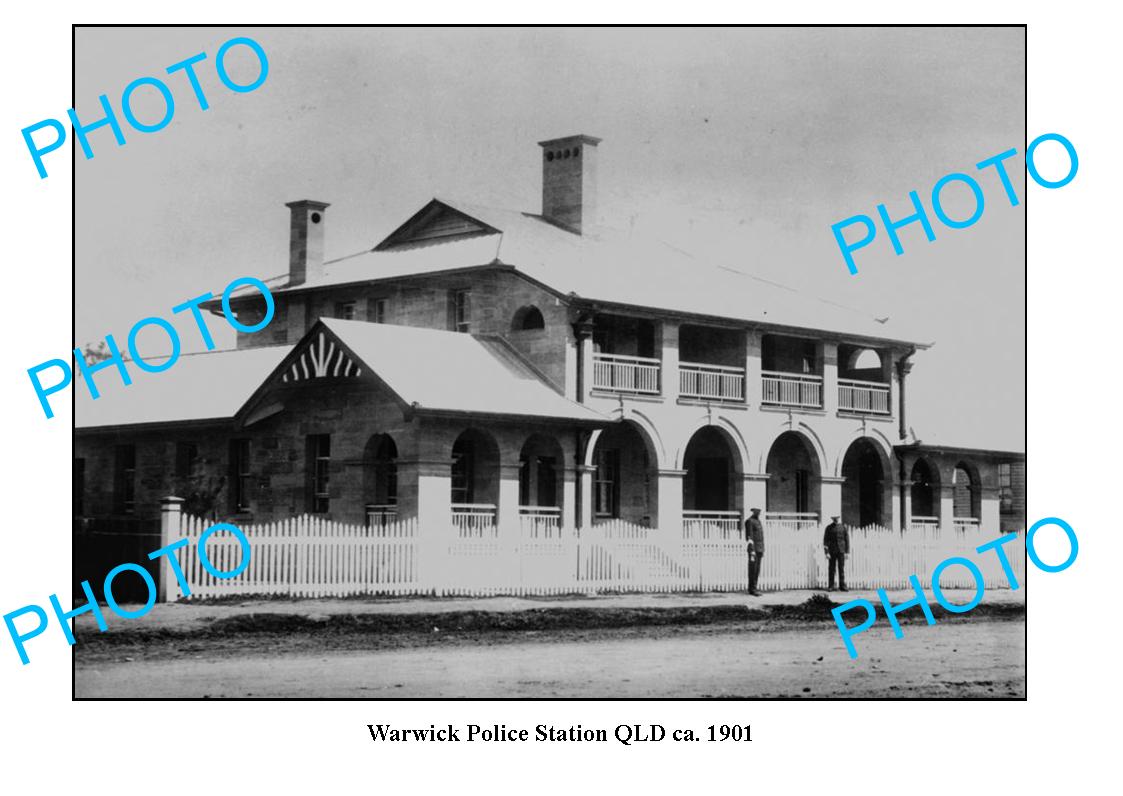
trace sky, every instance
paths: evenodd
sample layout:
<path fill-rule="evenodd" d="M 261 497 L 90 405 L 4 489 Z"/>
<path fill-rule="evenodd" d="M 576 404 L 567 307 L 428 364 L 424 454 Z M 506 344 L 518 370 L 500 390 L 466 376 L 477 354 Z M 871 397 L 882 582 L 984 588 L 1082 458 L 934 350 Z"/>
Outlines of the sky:
<path fill-rule="evenodd" d="M 118 107 L 122 89 L 137 76 L 164 76 L 177 101 L 171 124 L 146 135 L 124 127 L 127 144 L 119 148 L 106 128 L 89 134 L 95 158 L 76 163 L 76 341 L 80 344 L 112 334 L 123 343 L 133 323 L 152 314 L 172 319 L 170 307 L 245 275 L 268 277 L 287 271 L 289 201 L 308 198 L 332 203 L 325 216 L 328 259 L 368 249 L 434 196 L 537 212 L 541 201 L 540 140 L 581 133 L 600 137 L 598 200 L 605 224 L 661 238 L 700 257 L 903 323 L 933 347 L 916 355 L 908 389 L 909 423 L 923 442 L 1014 450 L 1025 447 L 1025 171 L 1019 156 L 1008 162 L 1019 206 L 1011 207 L 993 171 L 977 172 L 974 164 L 1010 148 L 1025 149 L 1025 38 L 1022 28 L 475 29 L 443 28 L 82 28 L 76 34 L 75 108 L 80 120 L 97 120 L 102 92 Z M 916 190 L 929 210 L 932 186 L 951 171 L 977 175 L 987 202 L 978 223 L 956 231 L 932 219 L 937 240 L 929 243 L 916 223 L 900 231 L 904 254 L 896 257 L 882 228 L 872 245 L 855 253 L 859 274 L 848 274 L 830 225 L 885 203 L 894 219 L 910 214 L 909 191 Z M 262 45 L 271 65 L 265 84 L 248 94 L 222 87 L 213 66 L 220 44 L 245 35 Z M 165 76 L 166 67 L 201 51 L 208 56 L 196 69 L 210 108 L 201 110 L 183 76 Z M 236 82 L 250 82 L 258 70 L 247 48 L 235 48 L 226 63 Z M 974 207 L 961 184 L 942 195 L 948 215 L 963 219 Z M 141 120 L 158 120 L 164 105 L 145 89 L 134 95 L 133 109 Z M 187 350 L 202 349 L 189 320 L 175 317 Z M 218 318 L 211 325 L 222 348 L 234 343 Z"/>

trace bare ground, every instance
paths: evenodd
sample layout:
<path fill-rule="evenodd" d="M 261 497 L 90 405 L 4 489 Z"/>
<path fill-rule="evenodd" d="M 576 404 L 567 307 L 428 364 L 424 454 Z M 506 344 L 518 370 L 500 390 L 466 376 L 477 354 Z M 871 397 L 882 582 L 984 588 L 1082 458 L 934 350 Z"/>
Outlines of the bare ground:
<path fill-rule="evenodd" d="M 216 621 L 204 632 L 109 633 L 80 636 L 76 651 L 75 697 L 123 697 L 520 698 L 690 697 L 1025 698 L 1025 638 L 1024 607 L 1001 608 L 966 619 L 941 616 L 934 627 L 911 618 L 900 641 L 882 623 L 855 638 L 860 658 L 852 662 L 833 623 L 823 621 L 821 604 L 731 615 L 731 610 L 677 612 L 544 610 L 502 615 L 485 612 L 459 612 L 439 616 L 308 617 L 253 614 Z"/>

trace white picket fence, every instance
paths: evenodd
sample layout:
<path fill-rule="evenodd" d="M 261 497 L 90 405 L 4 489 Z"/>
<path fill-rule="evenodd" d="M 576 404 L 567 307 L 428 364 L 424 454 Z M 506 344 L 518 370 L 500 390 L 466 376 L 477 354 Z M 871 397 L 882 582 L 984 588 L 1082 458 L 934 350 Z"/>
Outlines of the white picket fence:
<path fill-rule="evenodd" d="M 539 595 L 600 592 L 654 592 L 743 589 L 747 588 L 747 560 L 744 540 L 735 532 L 690 533 L 670 540 L 659 530 L 615 519 L 575 533 L 567 528 L 545 534 L 532 522 L 514 534 L 461 535 L 462 527 L 451 526 L 444 535 L 419 535 L 416 520 L 398 520 L 375 526 L 345 525 L 310 515 L 273 523 L 240 526 L 252 546 L 247 570 L 230 579 L 219 579 L 206 572 L 198 558 L 197 542 L 211 522 L 182 514 L 179 530 L 192 543 L 180 550 L 179 560 L 194 599 L 230 595 L 286 595 L 296 597 L 342 597 L 354 595 Z M 974 548 L 998 536 L 964 524 L 943 537 L 937 527 L 919 524 L 902 533 L 875 525 L 851 530 L 851 554 L 846 561 L 847 586 L 854 588 L 908 589 L 908 576 L 915 573 L 927 589 L 936 564 L 954 555 L 969 559 L 982 570 L 987 588 L 1006 588 L 1006 579 L 995 553 L 977 555 Z M 822 529 L 805 523 L 767 522 L 760 586 L 766 590 L 822 588 L 827 581 L 827 564 L 822 545 Z M 241 562 L 241 545 L 230 533 L 217 532 L 206 541 L 208 559 L 219 572 L 230 572 Z M 951 566 L 941 575 L 941 588 L 972 588 L 975 581 L 964 566 Z M 1020 583 L 1025 581 L 1024 534 L 1004 547 Z"/>
<path fill-rule="evenodd" d="M 191 542 L 179 551 L 179 560 L 192 596 L 198 598 L 245 594 L 289 595 L 295 597 L 336 597 L 363 594 L 416 594 L 418 579 L 417 525 L 415 520 L 401 520 L 374 527 L 341 524 L 308 515 L 273 523 L 239 526 L 250 542 L 251 554 L 247 569 L 231 579 L 219 579 L 207 572 L 197 554 L 197 543 L 212 521 L 181 515 L 181 535 Z M 212 566 L 220 572 L 232 572 L 242 560 L 241 544 L 231 533 L 221 531 L 209 536 L 206 545 L 206 554 Z"/>

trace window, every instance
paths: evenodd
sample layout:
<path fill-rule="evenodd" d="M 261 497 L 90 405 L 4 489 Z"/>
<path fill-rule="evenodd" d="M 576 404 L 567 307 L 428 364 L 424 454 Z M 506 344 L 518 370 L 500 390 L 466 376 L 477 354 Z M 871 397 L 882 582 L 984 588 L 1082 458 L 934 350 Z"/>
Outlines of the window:
<path fill-rule="evenodd" d="M 312 512 L 321 513 L 329 511 L 330 489 L 330 435 L 326 434 L 308 435 L 307 445 L 309 464 L 309 507 Z"/>
<path fill-rule="evenodd" d="M 383 324 L 386 323 L 387 311 L 387 299 L 381 298 L 372 300 L 370 312 L 370 320 L 375 323 Z"/>
<path fill-rule="evenodd" d="M 72 499 L 72 513 L 74 517 L 82 516 L 84 512 L 85 468 L 85 458 L 76 458 L 73 460 Z"/>
<path fill-rule="evenodd" d="M 345 320 L 353 320 L 355 317 L 355 309 L 356 305 L 354 301 L 349 301 L 345 302 L 336 302 L 334 317 Z"/>
<path fill-rule="evenodd" d="M 535 305 L 522 308 L 516 312 L 512 325 L 512 331 L 540 330 L 545 328 L 544 318 L 540 310 Z"/>
<path fill-rule="evenodd" d="M 620 466 L 619 451 L 615 449 L 598 450 L 595 457 L 596 472 L 594 476 L 594 513 L 600 517 L 617 517 L 619 512 L 619 492 L 618 487 L 620 475 Z"/>
<path fill-rule="evenodd" d="M 474 440 L 461 438 L 454 444 L 452 453 L 453 461 L 451 473 L 451 503 L 469 504 L 474 502 Z"/>
<path fill-rule="evenodd" d="M 177 442 L 175 453 L 175 476 L 183 478 L 188 478 L 193 477 L 198 458 L 198 447 L 196 443 L 192 442 Z"/>
<path fill-rule="evenodd" d="M 451 327 L 453 331 L 466 333 L 470 332 L 470 291 L 466 290 L 457 290 L 452 292 L 451 301 Z"/>
<path fill-rule="evenodd" d="M 136 449 L 134 445 L 116 445 L 114 453 L 114 512 L 121 514 L 131 514 L 135 512 Z"/>
<path fill-rule="evenodd" d="M 244 512 L 250 510 L 250 500 L 252 492 L 252 483 L 250 455 L 250 439 L 233 439 L 230 444 L 230 481 L 231 485 L 230 500 L 230 508 L 232 512 Z"/>
<path fill-rule="evenodd" d="M 1012 465 L 1009 463 L 1000 463 L 998 467 L 1000 512 L 1004 514 L 1010 514 L 1014 513 L 1014 501 L 1012 471 Z"/>

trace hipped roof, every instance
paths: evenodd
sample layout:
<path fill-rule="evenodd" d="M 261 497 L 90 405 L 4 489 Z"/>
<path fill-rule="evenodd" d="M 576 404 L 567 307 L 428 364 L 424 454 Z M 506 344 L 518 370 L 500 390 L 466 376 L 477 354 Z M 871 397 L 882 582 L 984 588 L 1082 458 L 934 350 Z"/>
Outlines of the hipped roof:
<path fill-rule="evenodd" d="M 619 305 L 761 325 L 829 333 L 927 347 L 918 334 L 892 319 L 876 319 L 869 314 L 744 272 L 737 268 L 702 260 L 661 241 L 603 228 L 576 234 L 533 214 L 478 205 L 450 199 L 433 199 L 373 249 L 326 263 L 322 277 L 292 287 L 282 282 L 274 292 L 300 291 L 370 281 L 423 275 L 482 266 L 507 266 L 562 296 L 594 303 Z M 424 226 L 454 215 L 463 222 L 446 237 L 426 237 Z"/>

